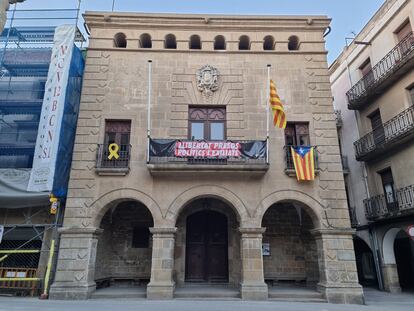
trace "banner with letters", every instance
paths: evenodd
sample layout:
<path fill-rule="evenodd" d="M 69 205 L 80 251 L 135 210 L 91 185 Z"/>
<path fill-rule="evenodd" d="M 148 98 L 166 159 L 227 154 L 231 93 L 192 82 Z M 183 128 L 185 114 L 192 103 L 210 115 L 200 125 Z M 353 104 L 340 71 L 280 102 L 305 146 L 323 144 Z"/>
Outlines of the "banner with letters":
<path fill-rule="evenodd" d="M 60 138 L 62 126 L 70 67 L 74 48 L 75 30 L 75 25 L 63 25 L 56 28 L 54 38 L 54 44 L 52 50 L 52 55 L 45 87 L 45 92 L 39 125 L 31 174 L 27 190 L 30 191 L 51 191 L 53 187 Z"/>
<path fill-rule="evenodd" d="M 159 139 L 151 139 L 150 144 L 150 157 L 164 157 L 187 158 L 223 159 L 226 158 L 259 159 L 266 159 L 266 141 L 203 141 L 181 140 Z"/>

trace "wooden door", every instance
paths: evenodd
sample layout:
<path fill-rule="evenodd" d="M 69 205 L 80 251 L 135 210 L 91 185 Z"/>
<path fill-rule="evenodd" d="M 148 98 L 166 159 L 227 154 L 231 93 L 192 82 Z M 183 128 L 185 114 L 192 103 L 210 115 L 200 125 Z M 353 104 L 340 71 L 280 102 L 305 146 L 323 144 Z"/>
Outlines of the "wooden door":
<path fill-rule="evenodd" d="M 220 213 L 212 211 L 202 211 L 189 216 L 187 220 L 186 249 L 186 263 L 185 280 L 188 282 L 224 282 L 228 281 L 228 247 L 227 226 L 227 217 Z"/>
<path fill-rule="evenodd" d="M 373 136 L 374 142 L 376 145 L 381 144 L 385 142 L 385 133 L 382 121 L 381 115 L 379 110 L 377 110 L 369 116 L 370 119 L 373 132 Z"/>

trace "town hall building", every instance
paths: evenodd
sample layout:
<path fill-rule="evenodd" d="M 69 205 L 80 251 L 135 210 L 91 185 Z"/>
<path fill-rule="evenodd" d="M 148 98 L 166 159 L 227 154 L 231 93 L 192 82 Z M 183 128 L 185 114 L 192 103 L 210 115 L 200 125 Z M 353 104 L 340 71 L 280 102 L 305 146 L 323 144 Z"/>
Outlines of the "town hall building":
<path fill-rule="evenodd" d="M 240 16 L 87 12 L 84 16 L 90 36 L 68 194 L 55 277 L 50 293 L 51 299 L 87 299 L 105 287 L 126 283 L 144 289 L 148 299 L 172 299 L 184 289 L 195 285 L 231 289 L 241 298 L 248 300 L 266 300 L 280 289 L 288 286 L 312 290 L 326 301 L 338 303 L 363 303 L 363 293 L 358 281 L 337 133 L 330 86 L 324 36 L 328 31 L 330 20 L 324 16 Z M 291 146 L 313 147 L 315 180 L 297 181 Z M 286 129 L 275 128 L 269 111 L 269 76 L 275 82 L 287 119 Z"/>

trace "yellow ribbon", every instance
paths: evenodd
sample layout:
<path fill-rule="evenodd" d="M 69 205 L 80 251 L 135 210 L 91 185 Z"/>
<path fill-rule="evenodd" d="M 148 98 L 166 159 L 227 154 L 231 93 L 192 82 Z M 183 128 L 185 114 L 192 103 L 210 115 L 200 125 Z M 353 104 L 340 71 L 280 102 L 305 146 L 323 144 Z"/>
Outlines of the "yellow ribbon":
<path fill-rule="evenodd" d="M 118 155 L 119 148 L 118 144 L 114 143 L 113 143 L 108 146 L 108 149 L 110 153 L 108 157 L 109 160 L 112 160 L 112 158 L 118 159 L 119 157 L 119 153 Z"/>

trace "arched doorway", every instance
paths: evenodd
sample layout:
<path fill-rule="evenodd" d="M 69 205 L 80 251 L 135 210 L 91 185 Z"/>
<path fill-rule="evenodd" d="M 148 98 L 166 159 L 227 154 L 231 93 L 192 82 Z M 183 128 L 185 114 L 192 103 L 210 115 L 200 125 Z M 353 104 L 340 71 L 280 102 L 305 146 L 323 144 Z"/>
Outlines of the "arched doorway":
<path fill-rule="evenodd" d="M 149 282 L 151 275 L 152 241 L 149 228 L 153 226 L 153 219 L 151 213 L 142 203 L 132 200 L 127 200 L 116 204 L 106 212 L 101 221 L 100 228 L 103 230 L 98 239 L 97 251 L 95 269 L 95 281 L 97 285 L 97 289 L 109 287 L 143 287 L 143 294 L 145 294 L 145 285 Z"/>
<path fill-rule="evenodd" d="M 183 208 L 178 218 L 176 225 L 177 229 L 175 251 L 175 258 L 174 262 L 175 266 L 174 277 L 178 286 L 191 285 L 195 283 L 226 284 L 232 287 L 238 287 L 240 280 L 240 234 L 238 231 L 239 226 L 237 218 L 233 210 L 227 203 L 215 198 L 200 198 L 192 201 Z"/>
<path fill-rule="evenodd" d="M 403 229 L 397 235 L 394 242 L 394 251 L 398 274 L 399 281 L 402 291 L 414 291 L 414 242 Z"/>
<path fill-rule="evenodd" d="M 373 287 L 378 288 L 378 283 L 373 254 L 370 248 L 365 241 L 358 237 L 354 237 L 353 241 L 355 253 L 357 269 L 359 282 L 362 286 L 367 287 Z"/>
<path fill-rule="evenodd" d="M 269 285 L 269 296 L 273 286 L 276 288 L 281 286 L 310 287 L 315 288 L 319 280 L 318 253 L 316 241 L 310 231 L 314 226 L 311 218 L 303 204 L 297 202 L 283 201 L 272 205 L 265 213 L 262 220 L 262 227 L 266 228 L 263 238 L 263 258 L 264 276 L 265 280 Z"/>

